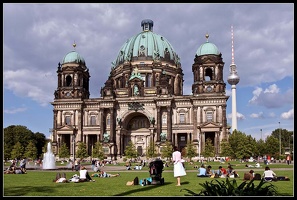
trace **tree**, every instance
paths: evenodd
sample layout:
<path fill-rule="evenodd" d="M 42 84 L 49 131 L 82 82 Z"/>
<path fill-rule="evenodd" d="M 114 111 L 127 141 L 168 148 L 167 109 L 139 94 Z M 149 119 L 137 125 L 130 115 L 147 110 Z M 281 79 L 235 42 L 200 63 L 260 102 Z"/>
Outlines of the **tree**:
<path fill-rule="evenodd" d="M 189 142 L 187 145 L 186 151 L 186 155 L 189 159 L 191 162 L 193 157 L 197 156 L 196 149 L 195 150 L 194 146 L 192 142 Z"/>
<path fill-rule="evenodd" d="M 266 138 L 265 148 L 265 152 L 264 154 L 270 155 L 276 158 L 277 159 L 279 159 L 280 156 L 279 151 L 279 139 L 278 139 L 271 135 Z"/>
<path fill-rule="evenodd" d="M 82 142 L 79 142 L 78 145 L 76 152 L 76 157 L 81 159 L 82 161 L 82 159 L 87 157 L 89 156 L 87 152 L 86 144 Z"/>
<path fill-rule="evenodd" d="M 67 143 L 62 143 L 59 149 L 59 155 L 58 153 L 60 159 L 61 158 L 65 158 L 63 159 L 68 158 L 70 157 L 69 149 L 66 144 Z"/>
<path fill-rule="evenodd" d="M 137 156 L 137 151 L 135 145 L 131 142 L 133 141 L 129 141 L 127 146 L 126 147 L 124 151 L 125 152 L 125 156 L 130 159 L 138 157 Z"/>
<path fill-rule="evenodd" d="M 25 147 L 25 151 L 24 156 L 28 158 L 32 158 L 30 159 L 35 160 L 37 157 L 37 151 L 36 144 L 34 142 L 36 141 L 30 141 L 26 148 Z"/>
<path fill-rule="evenodd" d="M 146 155 L 148 158 L 152 158 L 157 156 L 156 148 L 155 147 L 153 143 L 151 141 L 148 147 L 147 145 L 146 151 Z"/>
<path fill-rule="evenodd" d="M 234 158 L 241 159 L 248 158 L 257 154 L 256 151 L 256 141 L 250 136 L 246 136 L 246 134 L 236 130 L 230 135 L 229 140 L 229 142 L 234 154 L 230 156 L 232 157 L 230 158 Z"/>
<path fill-rule="evenodd" d="M 289 131 L 285 129 L 277 129 L 273 131 L 271 135 L 271 136 L 275 137 L 279 142 L 279 136 L 281 136 L 281 150 L 282 154 L 284 152 L 283 149 L 285 147 L 289 147 L 293 146 L 293 138 L 292 140 L 293 131 Z M 279 148 L 279 144 L 278 142 L 278 146 Z"/>
<path fill-rule="evenodd" d="M 234 154 L 233 150 L 229 143 L 226 139 L 223 139 L 221 142 L 221 151 L 220 156 L 223 157 L 231 157 L 231 155 L 235 155 Z"/>
<path fill-rule="evenodd" d="M 34 134 L 34 133 L 25 126 L 19 125 L 12 125 L 5 128 L 4 129 L 4 138 L 3 136 L 4 142 L 4 157 L 7 161 L 7 159 L 12 159 L 13 157 L 11 154 L 14 146 L 18 141 L 24 149 L 28 146 L 29 142 L 32 141 L 35 145 L 37 149 L 37 157 L 39 157 L 42 153 L 42 148 L 46 140 L 45 135 L 41 133 L 38 132 Z"/>
<path fill-rule="evenodd" d="M 166 141 L 165 144 L 166 145 L 162 147 L 161 152 L 161 156 L 162 158 L 166 158 L 166 160 L 170 159 L 172 156 L 173 149 L 172 144 L 168 141 Z"/>
<path fill-rule="evenodd" d="M 266 146 L 264 140 L 260 139 L 261 140 L 258 140 L 256 144 L 256 148 L 258 151 L 258 155 L 261 156 L 265 154 L 263 153 L 267 150 L 265 150 Z"/>
<path fill-rule="evenodd" d="M 205 147 L 204 151 L 201 153 L 205 156 L 203 157 L 214 157 L 215 155 L 215 148 L 213 144 L 212 145 L 212 140 L 209 138 L 206 139 Z"/>
<path fill-rule="evenodd" d="M 36 143 L 35 143 L 37 150 L 37 156 L 39 157 L 44 153 L 43 150 L 44 145 L 48 143 L 46 136 L 42 133 L 36 132 L 34 135 L 34 136 Z"/>
<path fill-rule="evenodd" d="M 13 146 L 11 153 L 11 157 L 15 159 L 16 157 L 18 160 L 22 158 L 24 154 L 24 147 L 20 144 L 22 143 L 18 142 Z"/>
<path fill-rule="evenodd" d="M 93 158 L 97 158 L 101 160 L 105 159 L 104 158 L 104 153 L 102 144 L 100 142 L 96 142 L 93 148 L 92 152 L 92 156 Z"/>

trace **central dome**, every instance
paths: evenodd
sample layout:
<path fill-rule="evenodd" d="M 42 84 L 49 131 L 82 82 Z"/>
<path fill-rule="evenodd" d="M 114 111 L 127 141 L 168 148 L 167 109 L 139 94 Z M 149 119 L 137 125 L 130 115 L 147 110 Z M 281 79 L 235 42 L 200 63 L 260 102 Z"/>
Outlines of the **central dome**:
<path fill-rule="evenodd" d="M 174 65 L 179 64 L 179 59 L 177 55 L 172 46 L 166 38 L 153 32 L 153 21 L 149 19 L 146 19 L 141 21 L 142 31 L 141 32 L 127 40 L 124 44 L 120 49 L 119 53 L 115 61 L 112 63 L 115 67 L 125 62 L 127 62 L 143 60 L 142 58 L 146 58 L 144 60 L 163 60 L 166 58 L 167 61 Z"/>

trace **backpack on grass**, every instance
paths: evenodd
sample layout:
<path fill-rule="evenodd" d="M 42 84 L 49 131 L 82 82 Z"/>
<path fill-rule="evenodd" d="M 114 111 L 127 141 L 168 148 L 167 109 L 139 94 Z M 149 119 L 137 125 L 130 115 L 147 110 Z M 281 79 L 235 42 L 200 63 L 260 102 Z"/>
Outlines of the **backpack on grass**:
<path fill-rule="evenodd" d="M 133 181 L 134 185 L 139 185 L 139 178 L 137 177 L 135 177 Z"/>
<path fill-rule="evenodd" d="M 258 173 L 257 172 L 254 176 L 254 180 L 261 180 L 261 175 Z"/>

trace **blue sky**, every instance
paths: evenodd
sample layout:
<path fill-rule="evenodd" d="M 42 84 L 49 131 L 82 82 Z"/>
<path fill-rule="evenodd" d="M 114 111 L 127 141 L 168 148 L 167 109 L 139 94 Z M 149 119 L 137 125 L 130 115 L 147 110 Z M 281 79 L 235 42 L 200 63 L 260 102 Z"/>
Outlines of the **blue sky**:
<path fill-rule="evenodd" d="M 237 86 L 237 129 L 257 139 L 261 138 L 261 128 L 263 139 L 279 127 L 293 132 L 294 107 L 293 84 L 294 50 L 294 3 L 279 4 L 209 3 L 177 3 L 152 3 L 148 4 L 142 3 L 103 3 L 87 4 L 61 3 L 57 4 L 51 3 L 4 3 L 3 8 L 3 49 L 4 53 L 3 86 L 3 122 L 4 128 L 13 125 L 23 125 L 34 132 L 40 132 L 49 137 L 49 130 L 53 125 L 53 108 L 50 102 L 54 101 L 54 92 L 57 87 L 57 76 L 56 72 L 58 64 L 68 52 L 73 50 L 72 43 L 77 43 L 76 50 L 85 60 L 90 72 L 90 88 L 91 98 L 100 97 L 100 89 L 104 84 L 110 72 L 111 62 L 115 60 L 121 47 L 127 40 L 141 31 L 141 20 L 150 18 L 154 23 L 153 31 L 167 39 L 179 56 L 184 75 L 184 94 L 190 94 L 193 81 L 192 66 L 197 48 L 206 41 L 205 34 L 209 34 L 209 42 L 214 43 L 222 54 L 224 65 L 224 79 L 226 83 L 226 94 L 230 96 L 227 105 L 227 124 L 232 124 L 231 118 L 232 108 L 231 86 L 227 83 L 231 61 L 231 24 L 234 28 L 234 48 L 235 62 L 240 80 Z"/>

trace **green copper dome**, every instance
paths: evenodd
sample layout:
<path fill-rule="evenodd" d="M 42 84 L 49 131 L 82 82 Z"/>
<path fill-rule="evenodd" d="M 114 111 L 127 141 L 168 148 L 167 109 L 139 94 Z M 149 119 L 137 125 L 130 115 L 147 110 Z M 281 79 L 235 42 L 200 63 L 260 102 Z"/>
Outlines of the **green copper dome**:
<path fill-rule="evenodd" d="M 63 59 L 61 64 L 69 63 L 73 62 L 76 63 L 80 63 L 85 65 L 85 61 L 84 58 L 75 51 L 72 51 L 68 53 Z"/>
<path fill-rule="evenodd" d="M 148 19 L 144 19 L 146 20 L 142 20 L 141 25 L 143 29 L 142 31 L 129 39 L 123 44 L 115 61 L 112 63 L 115 67 L 123 63 L 128 61 L 128 62 L 140 60 L 157 60 L 155 59 L 161 60 L 166 58 L 166 60 L 175 64 L 179 64 L 179 58 L 172 46 L 166 38 L 153 32 L 153 21 Z"/>
<path fill-rule="evenodd" d="M 199 47 L 196 53 L 197 56 L 206 55 L 212 54 L 217 55 L 221 54 L 220 53 L 220 52 L 216 46 L 215 44 L 209 42 L 208 39 L 208 37 L 210 36 L 206 35 L 207 41 Z"/>

